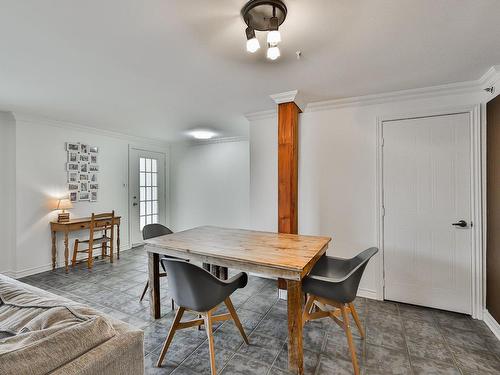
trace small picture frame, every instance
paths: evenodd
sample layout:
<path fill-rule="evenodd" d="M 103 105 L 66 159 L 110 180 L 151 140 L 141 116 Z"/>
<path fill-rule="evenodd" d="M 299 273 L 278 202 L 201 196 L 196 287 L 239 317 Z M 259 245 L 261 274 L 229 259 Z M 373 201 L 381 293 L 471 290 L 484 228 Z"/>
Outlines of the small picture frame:
<path fill-rule="evenodd" d="M 78 191 L 80 187 L 80 184 L 78 183 L 68 183 L 68 190 L 71 191 Z"/>
<path fill-rule="evenodd" d="M 88 173 L 89 170 L 88 165 L 87 163 L 81 163 L 79 166 L 80 173 Z"/>
<path fill-rule="evenodd" d="M 79 161 L 79 156 L 78 152 L 70 151 L 68 151 L 68 162 L 71 163 L 78 163 Z"/>
<path fill-rule="evenodd" d="M 80 155 L 79 161 L 82 163 L 88 163 L 90 159 L 90 158 L 89 154 L 80 154 L 79 157 Z"/>
<path fill-rule="evenodd" d="M 86 154 L 90 151 L 87 150 L 89 150 L 89 146 L 86 144 L 80 144 L 80 153 L 85 154 Z"/>
<path fill-rule="evenodd" d="M 91 152 L 90 157 L 90 163 L 93 164 L 97 164 L 98 162 L 98 155 L 96 154 L 92 154 Z"/>
<path fill-rule="evenodd" d="M 98 199 L 98 192 L 96 191 L 91 191 L 90 194 L 90 201 L 92 202 L 96 202 Z"/>
<path fill-rule="evenodd" d="M 88 186 L 88 182 L 80 182 L 80 191 L 83 192 L 87 192 L 89 191 Z"/>
<path fill-rule="evenodd" d="M 75 183 L 79 181 L 79 173 L 77 172 L 68 172 L 68 183 Z"/>
<path fill-rule="evenodd" d="M 99 153 L 99 148 L 96 146 L 89 146 L 89 152 L 92 153 L 96 154 Z"/>
<path fill-rule="evenodd" d="M 97 183 L 98 181 L 98 175 L 96 173 L 93 173 L 89 174 L 89 181 L 93 183 Z"/>
<path fill-rule="evenodd" d="M 87 174 L 80 174 L 79 177 L 79 181 L 85 181 L 85 182 L 89 180 L 89 175 Z"/>
<path fill-rule="evenodd" d="M 81 201 L 88 201 L 90 200 L 90 196 L 89 192 L 85 191 L 80 191 L 78 194 L 78 200 Z"/>
<path fill-rule="evenodd" d="M 76 191 L 71 191 L 69 194 L 70 201 L 73 203 L 77 202 L 78 198 L 78 192 Z"/>
<path fill-rule="evenodd" d="M 70 172 L 78 172 L 80 168 L 78 167 L 80 167 L 78 163 L 67 163 L 67 171 Z"/>
<path fill-rule="evenodd" d="M 79 152 L 80 148 L 80 145 L 78 143 L 74 143 L 68 142 L 66 144 L 66 150 L 69 152 Z"/>
<path fill-rule="evenodd" d="M 89 167 L 89 172 L 99 172 L 99 165 L 94 164 L 90 164 Z"/>
<path fill-rule="evenodd" d="M 89 190 L 94 191 L 99 189 L 99 184 L 90 182 L 89 185 Z"/>

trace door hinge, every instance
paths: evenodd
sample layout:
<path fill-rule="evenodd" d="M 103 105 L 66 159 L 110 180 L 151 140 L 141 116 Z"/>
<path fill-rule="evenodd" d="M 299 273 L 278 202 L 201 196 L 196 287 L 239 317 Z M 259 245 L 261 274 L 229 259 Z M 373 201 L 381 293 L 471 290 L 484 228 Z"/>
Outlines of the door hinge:
<path fill-rule="evenodd" d="M 385 140 L 382 136 L 381 141 L 381 147 L 384 147 L 385 143 Z"/>
<path fill-rule="evenodd" d="M 381 209 L 382 211 L 382 216 L 385 217 L 385 208 L 383 205 Z"/>

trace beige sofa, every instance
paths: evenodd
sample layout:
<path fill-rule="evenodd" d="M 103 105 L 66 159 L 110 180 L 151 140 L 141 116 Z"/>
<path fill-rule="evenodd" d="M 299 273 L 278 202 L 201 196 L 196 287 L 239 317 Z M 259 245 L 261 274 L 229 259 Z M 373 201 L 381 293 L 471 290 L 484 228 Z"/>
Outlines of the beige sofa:
<path fill-rule="evenodd" d="M 143 332 L 86 306 L 55 295 L 0 274 L 0 371 L 2 375 L 13 374 L 40 375 L 44 374 L 69 375 L 77 374 L 92 375 L 104 374 L 109 375 L 144 374 Z"/>

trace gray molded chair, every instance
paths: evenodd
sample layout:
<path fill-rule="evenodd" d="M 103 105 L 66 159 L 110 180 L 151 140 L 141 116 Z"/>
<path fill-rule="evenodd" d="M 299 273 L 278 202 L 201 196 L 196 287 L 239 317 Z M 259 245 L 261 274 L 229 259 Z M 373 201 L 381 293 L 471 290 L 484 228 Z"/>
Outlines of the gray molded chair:
<path fill-rule="evenodd" d="M 233 319 L 246 344 L 250 344 L 235 309 L 230 299 L 230 295 L 236 290 L 247 286 L 248 278 L 247 273 L 240 273 L 226 281 L 220 280 L 202 268 L 182 260 L 169 258 L 165 258 L 161 260 L 168 274 L 170 290 L 176 303 L 179 307 L 157 362 L 157 367 L 161 366 L 169 346 L 177 330 L 204 325 L 208 337 L 210 356 L 211 374 L 216 375 L 214 343 L 212 328 L 212 322 Z M 202 318 L 181 322 L 181 318 L 186 310 L 196 312 Z M 230 313 L 213 315 L 223 301 Z"/>
<path fill-rule="evenodd" d="M 355 257 L 350 259 L 345 259 L 323 256 L 313 268 L 309 275 L 303 279 L 303 291 L 309 295 L 303 313 L 303 323 L 312 320 L 326 317 L 330 317 L 345 331 L 347 338 L 355 375 L 359 375 L 359 368 L 349 322 L 349 313 L 351 314 L 357 326 L 361 337 L 364 338 L 365 334 L 353 303 L 356 296 L 359 284 L 363 273 L 369 260 L 378 252 L 378 248 L 372 247 L 362 252 Z M 327 306 L 335 307 L 333 310 Z"/>
<path fill-rule="evenodd" d="M 173 233 L 170 229 L 165 226 L 161 224 L 148 224 L 143 227 L 142 234 L 144 240 L 145 240 L 165 235 L 171 234 Z M 149 285 L 149 279 L 145 286 L 139 301 L 142 301 L 148 289 Z M 160 263 L 162 267 L 164 272 L 158 276 L 163 277 L 167 276 L 165 268 L 162 263 Z M 174 308 L 174 303 L 172 299 L 172 311 Z M 168 257 L 167 255 L 163 257 Z"/>

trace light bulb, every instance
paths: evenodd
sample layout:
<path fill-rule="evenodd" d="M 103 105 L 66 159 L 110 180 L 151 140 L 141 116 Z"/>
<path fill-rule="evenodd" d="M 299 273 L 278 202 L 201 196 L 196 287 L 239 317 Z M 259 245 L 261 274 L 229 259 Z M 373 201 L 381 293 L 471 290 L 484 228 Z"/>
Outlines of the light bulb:
<path fill-rule="evenodd" d="M 276 46 L 270 46 L 267 51 L 267 58 L 271 60 L 276 60 L 279 56 L 280 58 L 280 51 L 278 47 Z"/>
<path fill-rule="evenodd" d="M 268 43 L 273 46 L 274 46 L 281 42 L 281 35 L 279 31 L 280 30 L 272 30 L 268 32 L 267 37 L 267 43 Z"/>
<path fill-rule="evenodd" d="M 257 38 L 255 37 L 248 40 L 247 41 L 246 48 L 248 52 L 253 53 L 257 51 L 260 47 L 260 44 Z"/>

